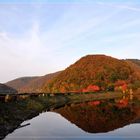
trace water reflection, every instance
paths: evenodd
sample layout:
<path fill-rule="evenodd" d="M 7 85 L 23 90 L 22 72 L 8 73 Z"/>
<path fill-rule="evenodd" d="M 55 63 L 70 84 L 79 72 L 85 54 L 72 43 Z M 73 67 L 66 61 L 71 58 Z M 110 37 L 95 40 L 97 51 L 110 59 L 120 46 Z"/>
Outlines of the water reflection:
<path fill-rule="evenodd" d="M 98 133 L 111 131 L 115 129 L 119 128 L 134 122 L 135 121 L 136 121 L 139 116 L 138 109 L 135 105 L 131 104 L 131 105 L 129 104 L 124 106 L 118 103 L 112 102 L 107 102 L 103 101 L 99 104 L 96 104 L 98 103 L 94 101 L 94 102 L 83 103 L 79 104 L 73 104 L 69 106 L 68 105 L 64 107 L 57 109 L 54 111 L 60 114 L 72 123 L 73 123 L 80 128 L 85 131 L 91 133 Z"/>
<path fill-rule="evenodd" d="M 122 137 L 140 137 L 140 135 L 138 131 L 140 128 L 140 124 L 138 124 L 140 117 L 140 108 L 139 101 L 128 102 L 127 100 L 108 100 L 104 101 L 97 101 L 87 102 L 75 104 L 68 104 L 63 107 L 58 108 L 51 111 L 42 113 L 32 119 L 28 120 L 29 121 L 20 122 L 20 126 L 18 123 L 18 129 L 17 129 L 6 137 L 6 139 L 18 139 L 22 138 L 27 139 L 31 138 L 44 139 L 54 139 L 59 138 L 63 139 L 70 138 L 102 138 L 106 137 L 107 138 L 111 137 L 115 138 L 119 136 Z M 44 107 L 40 108 L 41 107 L 38 108 L 35 104 L 36 108 L 36 112 L 40 112 L 44 110 Z M 23 109 L 23 116 L 21 117 L 26 117 L 27 111 L 25 108 L 25 113 Z M 11 124 L 12 126 L 12 121 Z"/>

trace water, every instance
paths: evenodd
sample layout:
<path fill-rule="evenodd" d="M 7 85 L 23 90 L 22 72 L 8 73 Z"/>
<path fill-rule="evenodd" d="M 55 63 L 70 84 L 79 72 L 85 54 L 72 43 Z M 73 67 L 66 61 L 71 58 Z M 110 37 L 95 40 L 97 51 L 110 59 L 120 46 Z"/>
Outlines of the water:
<path fill-rule="evenodd" d="M 51 112 L 46 112 L 42 113 L 30 120 L 24 122 L 20 125 L 31 124 L 24 127 L 17 129 L 6 137 L 5 140 L 26 139 L 60 139 L 125 139 L 132 139 L 136 138 L 139 139 L 140 137 L 140 125 L 138 122 L 138 114 L 136 114 L 137 110 L 137 107 L 127 106 L 119 108 L 115 107 L 117 106 L 113 104 L 107 104 L 95 105 L 92 103 L 84 103 L 80 104 L 75 104 L 68 106 L 62 107 L 58 109 L 56 109 Z M 136 122 L 137 119 L 137 124 Z"/>

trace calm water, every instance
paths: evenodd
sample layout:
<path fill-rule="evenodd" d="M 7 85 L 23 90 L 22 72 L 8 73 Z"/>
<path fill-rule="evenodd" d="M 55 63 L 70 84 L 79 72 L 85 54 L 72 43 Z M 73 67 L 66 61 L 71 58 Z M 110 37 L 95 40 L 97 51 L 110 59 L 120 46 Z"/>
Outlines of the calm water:
<path fill-rule="evenodd" d="M 107 105 L 95 105 L 92 103 L 84 103 L 80 104 L 76 104 L 68 106 L 63 107 L 52 111 L 53 112 L 44 112 L 30 120 L 24 122 L 20 125 L 31 124 L 24 127 L 17 129 L 12 133 L 8 135 L 5 139 L 7 140 L 24 139 L 59 139 L 88 139 L 92 138 L 99 139 L 124 139 L 124 138 L 128 139 L 140 138 L 140 123 L 139 125 L 138 120 L 137 118 L 137 123 L 134 121 L 136 117 L 136 114 L 137 110 L 130 106 L 123 107 L 119 108 L 111 104 Z"/>

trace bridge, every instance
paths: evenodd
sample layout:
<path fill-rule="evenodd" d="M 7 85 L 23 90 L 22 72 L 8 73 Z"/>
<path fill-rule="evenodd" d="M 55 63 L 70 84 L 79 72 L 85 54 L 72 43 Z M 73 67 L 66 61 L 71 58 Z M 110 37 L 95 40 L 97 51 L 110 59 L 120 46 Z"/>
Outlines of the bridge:
<path fill-rule="evenodd" d="M 41 92 L 43 93 L 39 93 L 35 92 L 37 93 L 10 93 L 12 94 L 6 93 L 0 94 L 0 101 L 5 102 L 12 101 L 23 100 L 28 98 L 39 97 L 53 97 L 65 95 L 69 95 L 84 94 L 92 94 L 92 92 L 75 92 L 59 93 L 47 93 Z M 93 95 L 96 97 L 94 97 L 95 99 L 102 98 L 102 99 L 109 98 L 107 99 L 112 98 L 120 97 L 122 96 L 124 98 L 129 98 L 131 101 L 133 98 L 133 92 L 131 91 L 127 93 L 117 92 L 109 92 L 102 91 L 98 92 L 93 92 Z"/>
<path fill-rule="evenodd" d="M 11 94 L 7 93 L 4 93 L 0 94 L 0 101 L 6 102 L 11 101 L 13 101 L 25 99 L 35 97 L 42 97 L 40 96 L 44 97 L 46 96 L 49 97 L 57 96 L 64 95 L 71 95 L 76 94 L 74 92 L 64 93 L 43 93 L 45 92 L 39 93 L 41 92 L 37 93 L 38 92 L 34 93 L 9 93 Z"/>

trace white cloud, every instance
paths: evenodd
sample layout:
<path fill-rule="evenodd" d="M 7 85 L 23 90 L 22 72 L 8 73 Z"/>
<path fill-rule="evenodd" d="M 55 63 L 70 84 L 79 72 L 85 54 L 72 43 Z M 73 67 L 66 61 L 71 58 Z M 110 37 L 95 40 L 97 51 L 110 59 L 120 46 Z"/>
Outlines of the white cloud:
<path fill-rule="evenodd" d="M 47 51 L 48 47 L 44 48 L 44 43 L 41 39 L 40 33 L 39 30 L 39 26 L 36 22 L 32 27 L 31 30 L 27 31 L 21 38 L 17 37 L 18 38 L 9 35 L 9 34 L 5 32 L 1 32 L 0 35 L 0 64 L 2 67 L 0 70 L 1 75 L 7 75 L 9 75 L 9 77 L 7 76 L 3 77 L 1 76 L 1 81 L 6 80 L 7 80 L 7 78 L 6 77 L 9 79 L 15 78 L 15 74 L 16 76 L 17 77 L 23 75 L 32 75 L 43 74 L 47 73 L 47 71 L 43 65 L 41 63 L 45 61 L 42 59 L 46 58 L 46 62 L 47 60 L 47 56 L 44 56 Z M 49 68 L 48 66 L 48 73 L 50 70 L 51 72 L 51 67 Z M 46 63 L 50 64 L 49 63 L 49 62 Z M 11 74 L 11 75 L 9 74 L 10 72 Z"/>
<path fill-rule="evenodd" d="M 137 27 L 139 30 L 140 19 L 137 14 L 135 16 L 136 11 L 139 12 L 139 9 L 131 6 L 118 4 L 99 3 L 94 5 L 86 4 L 73 4 L 66 9 L 65 8 L 60 12 L 59 17 L 55 17 L 57 12 L 62 9 L 57 4 L 54 8 L 52 4 L 50 9 L 44 6 L 32 5 L 33 10 L 29 8 L 22 6 L 20 13 L 22 14 L 17 14 L 18 7 L 15 6 L 14 12 L 12 11 L 7 11 L 8 8 L 4 8 L 4 16 L 0 19 L 5 19 L 5 17 L 13 17 L 13 22 L 8 22 L 5 20 L 0 20 L 4 22 L 0 24 L 0 65 L 2 66 L 0 70 L 0 82 L 5 81 L 9 79 L 13 79 L 21 76 L 32 75 L 42 75 L 51 72 L 63 69 L 68 64 L 70 64 L 80 56 L 90 53 L 104 53 L 109 54 L 113 56 L 117 56 L 121 57 L 128 49 L 126 56 L 138 56 L 139 36 L 140 34 L 138 29 L 136 33 Z M 127 18 L 123 15 L 124 20 L 121 19 L 124 10 L 132 11 L 132 19 L 128 14 Z M 129 27 L 135 27 L 134 30 L 130 30 Z M 52 9 L 55 10 L 56 7 L 58 9 L 55 11 L 51 11 Z M 126 15 L 131 12 L 125 12 Z M 26 13 L 24 8 L 28 8 L 27 9 Z M 19 29 L 16 29 L 16 24 Z M 123 32 L 124 29 L 127 32 Z M 28 14 L 28 18 L 26 17 Z M 116 47 L 114 50 L 114 46 Z M 50 19 L 51 21 L 47 20 Z M 29 24 L 34 23 L 31 25 Z"/>

